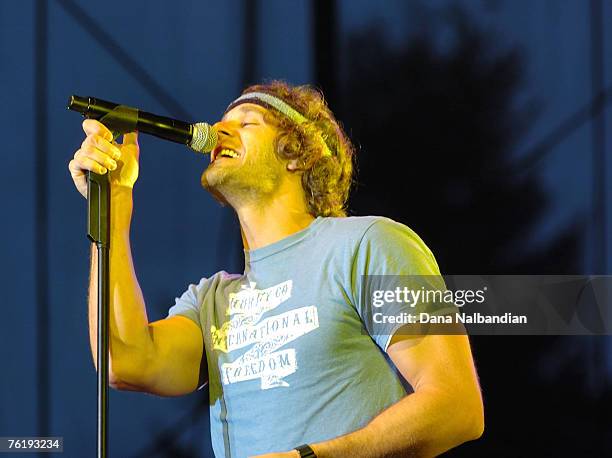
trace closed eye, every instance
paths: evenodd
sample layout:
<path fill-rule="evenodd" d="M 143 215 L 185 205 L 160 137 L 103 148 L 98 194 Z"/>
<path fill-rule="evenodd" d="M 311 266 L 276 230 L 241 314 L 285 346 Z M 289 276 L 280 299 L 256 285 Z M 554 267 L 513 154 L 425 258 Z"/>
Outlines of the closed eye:
<path fill-rule="evenodd" d="M 257 125 L 257 123 L 249 122 L 243 122 L 242 124 L 241 122 L 241 127 L 244 127 L 253 125 Z"/>

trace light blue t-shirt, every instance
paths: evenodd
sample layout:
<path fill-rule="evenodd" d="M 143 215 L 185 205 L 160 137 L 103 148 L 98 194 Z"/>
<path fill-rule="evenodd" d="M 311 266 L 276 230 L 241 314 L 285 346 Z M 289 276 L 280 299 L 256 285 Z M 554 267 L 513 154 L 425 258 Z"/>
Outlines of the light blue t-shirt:
<path fill-rule="evenodd" d="M 354 431 L 364 426 L 383 410 L 400 400 L 406 393 L 395 370 L 384 353 L 397 324 L 373 335 L 370 328 L 372 308 L 362 293 L 362 275 L 440 275 L 434 256 L 420 238 L 406 226 L 383 217 L 318 218 L 307 228 L 273 244 L 245 253 L 246 269 L 244 275 L 232 275 L 222 271 L 189 287 L 170 310 L 169 315 L 183 315 L 194 321 L 202 330 L 208 367 L 212 445 L 217 458 L 241 458 L 251 455 L 290 450 L 298 445 L 326 440 Z"/>

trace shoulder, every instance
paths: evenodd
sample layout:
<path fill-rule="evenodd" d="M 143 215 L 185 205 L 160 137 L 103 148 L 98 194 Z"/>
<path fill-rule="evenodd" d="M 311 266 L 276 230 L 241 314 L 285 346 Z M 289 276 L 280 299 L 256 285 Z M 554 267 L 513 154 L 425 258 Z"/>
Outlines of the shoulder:
<path fill-rule="evenodd" d="M 375 221 L 370 225 L 364 233 L 363 241 L 367 243 L 373 243 L 380 247 L 390 247 L 388 248 L 400 247 L 417 251 L 428 257 L 433 257 L 431 251 L 420 236 L 408 226 L 385 217 L 377 217 Z"/>
<path fill-rule="evenodd" d="M 352 216 L 348 217 L 327 217 L 321 218 L 321 224 L 322 228 L 325 232 L 345 238 L 356 238 L 361 239 L 370 227 L 384 220 L 392 221 L 390 219 L 378 216 Z"/>
<path fill-rule="evenodd" d="M 352 239 L 357 238 L 361 244 L 368 243 L 374 243 L 384 246 L 397 244 L 408 245 L 417 250 L 421 251 L 426 254 L 431 254 L 431 252 L 423 240 L 412 229 L 405 225 L 386 217 L 378 216 L 353 216 L 351 217 L 333 217 L 323 218 L 323 222 L 324 230 L 331 232 L 343 237 Z"/>
<path fill-rule="evenodd" d="M 420 236 L 408 226 L 388 218 L 379 216 L 364 216 L 362 217 L 326 218 L 326 222 L 330 230 L 338 233 L 342 238 L 350 240 L 354 245 L 356 258 L 366 264 L 373 260 L 383 261 L 390 266 L 398 268 L 404 264 L 412 266 L 411 271 L 417 272 L 438 274 L 439 270 L 434 255 Z M 403 267 L 402 272 L 407 271 Z"/>

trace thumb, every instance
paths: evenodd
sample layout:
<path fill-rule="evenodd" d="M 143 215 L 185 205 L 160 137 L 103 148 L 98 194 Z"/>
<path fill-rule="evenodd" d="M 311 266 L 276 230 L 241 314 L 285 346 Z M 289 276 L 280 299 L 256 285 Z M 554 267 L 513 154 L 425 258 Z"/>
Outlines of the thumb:
<path fill-rule="evenodd" d="M 105 125 L 98 121 L 93 119 L 85 119 L 82 124 L 84 132 L 88 135 L 98 135 L 104 138 L 109 141 L 113 140 L 113 136 L 111 132 Z"/>
<path fill-rule="evenodd" d="M 133 132 L 127 133 L 123 135 L 123 138 L 122 145 L 134 145 L 138 146 L 138 133 L 139 132 L 135 131 Z"/>

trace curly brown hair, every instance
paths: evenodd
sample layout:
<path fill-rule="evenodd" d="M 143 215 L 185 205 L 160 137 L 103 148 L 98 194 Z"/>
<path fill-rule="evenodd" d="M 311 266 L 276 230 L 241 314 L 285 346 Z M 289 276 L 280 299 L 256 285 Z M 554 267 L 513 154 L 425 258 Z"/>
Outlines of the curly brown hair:
<path fill-rule="evenodd" d="M 300 165 L 297 170 L 302 172 L 302 184 L 310 213 L 314 216 L 346 216 L 346 205 L 352 181 L 354 153 L 354 147 L 327 105 L 322 93 L 311 86 L 293 86 L 283 81 L 276 80 L 265 84 L 253 85 L 246 88 L 242 93 L 257 92 L 265 92 L 280 98 L 309 120 L 299 125 L 274 110 L 269 110 L 279 131 L 276 141 L 276 153 L 282 160 L 295 160 Z M 331 152 L 331 156 L 325 154 L 325 146 L 323 140 Z"/>

